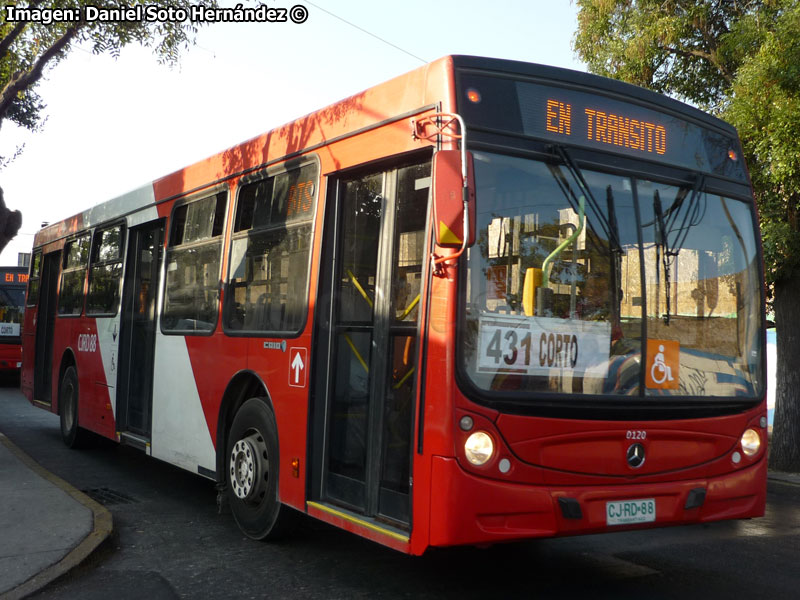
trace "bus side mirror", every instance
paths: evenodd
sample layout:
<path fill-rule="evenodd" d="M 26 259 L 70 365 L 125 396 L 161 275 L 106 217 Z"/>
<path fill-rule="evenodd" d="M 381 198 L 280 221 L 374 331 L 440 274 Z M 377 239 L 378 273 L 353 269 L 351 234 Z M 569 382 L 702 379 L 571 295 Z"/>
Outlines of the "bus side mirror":
<path fill-rule="evenodd" d="M 443 247 L 465 247 L 475 243 L 475 198 L 472 153 L 466 153 L 467 161 L 467 188 L 463 186 L 462 167 L 462 152 L 458 150 L 440 150 L 434 155 L 432 180 L 433 196 L 433 213 L 436 245 Z M 468 239 L 464 242 L 465 216 L 468 224 Z"/>

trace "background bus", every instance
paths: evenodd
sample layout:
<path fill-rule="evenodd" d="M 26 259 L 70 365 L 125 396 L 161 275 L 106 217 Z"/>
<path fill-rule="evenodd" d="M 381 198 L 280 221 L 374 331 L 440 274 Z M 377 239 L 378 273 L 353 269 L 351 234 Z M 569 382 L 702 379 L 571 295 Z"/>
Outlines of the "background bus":
<path fill-rule="evenodd" d="M 25 295 L 28 278 L 28 267 L 0 267 L 0 374 L 19 374 L 22 362 L 21 331 L 25 302 Z"/>
<path fill-rule="evenodd" d="M 754 203 L 736 132 L 726 124 L 676 101 L 616 81 L 538 65 L 469 57 L 445 57 L 42 230 L 35 237 L 25 320 L 22 389 L 31 401 L 60 415 L 63 439 L 73 447 L 90 431 L 140 448 L 148 454 L 217 481 L 240 529 L 255 539 L 276 536 L 297 510 L 404 552 L 421 555 L 426 548 L 752 517 L 763 514 L 766 497 L 763 272 Z"/>

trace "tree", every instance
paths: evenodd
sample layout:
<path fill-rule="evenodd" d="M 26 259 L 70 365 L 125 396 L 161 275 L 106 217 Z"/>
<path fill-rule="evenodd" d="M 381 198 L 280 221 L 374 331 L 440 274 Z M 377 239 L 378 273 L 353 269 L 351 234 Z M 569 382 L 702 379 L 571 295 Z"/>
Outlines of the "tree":
<path fill-rule="evenodd" d="M 775 423 L 770 461 L 772 469 L 800 472 L 800 372 L 793 357 L 800 355 L 800 322 L 791 313 L 800 299 L 800 0 L 577 0 L 579 11 L 574 47 L 591 71 L 665 93 L 694 104 L 731 122 L 739 131 L 751 175 L 760 215 L 768 293 L 779 332 Z"/>
<path fill-rule="evenodd" d="M 152 48 L 160 61 L 169 64 L 177 63 L 182 47 L 187 47 L 193 42 L 199 22 L 176 19 L 182 15 L 191 15 L 190 7 L 200 3 L 194 0 L 135 0 L 117 5 L 112 8 L 127 7 L 133 11 L 132 15 L 118 14 L 106 14 L 86 9 L 97 4 L 80 0 L 56 0 L 43 6 L 42 0 L 30 0 L 26 3 L 3 8 L 0 20 L 0 125 L 6 118 L 25 128 L 35 129 L 44 105 L 36 90 L 36 86 L 46 71 L 58 63 L 78 44 L 89 45 L 95 54 L 107 53 L 117 57 L 122 47 L 133 43 Z M 141 20 L 118 20 L 126 16 L 138 16 Z M 216 0 L 202 3 L 209 7 L 217 7 Z M 157 8 L 164 8 L 161 14 L 154 13 Z M 117 20 L 108 20 L 109 16 Z"/>
<path fill-rule="evenodd" d="M 2 188 L 0 188 L 0 252 L 7 245 L 9 241 L 15 237 L 22 223 L 22 215 L 19 210 L 12 211 L 7 208 L 4 201 Z"/>
<path fill-rule="evenodd" d="M 108 53 L 117 57 L 122 47 L 133 43 L 152 48 L 161 62 L 173 64 L 178 60 L 181 49 L 192 43 L 197 30 L 197 23 L 180 18 L 180 10 L 188 12 L 191 6 L 198 3 L 191 0 L 133 0 L 123 5 L 140 12 L 140 20 L 104 19 L 102 14 L 95 14 L 85 9 L 96 4 L 82 0 L 56 0 L 45 4 L 40 0 L 30 0 L 26 2 L 4 7 L 0 13 L 0 128 L 7 119 L 21 127 L 36 131 L 45 105 L 37 90 L 38 83 L 47 71 L 55 66 L 77 45 L 89 45 L 94 53 Z M 10 212 L 3 203 L 0 207 L 0 222 L 4 226 L 0 234 L 0 250 L 16 235 L 22 218 L 18 211 Z M 164 8 L 171 11 L 152 16 L 167 18 L 148 20 L 145 6 Z M 11 159 L 0 157 L 0 170 Z M 208 7 L 216 7 L 216 0 L 202 2 Z M 119 9 L 122 3 L 113 6 Z"/>

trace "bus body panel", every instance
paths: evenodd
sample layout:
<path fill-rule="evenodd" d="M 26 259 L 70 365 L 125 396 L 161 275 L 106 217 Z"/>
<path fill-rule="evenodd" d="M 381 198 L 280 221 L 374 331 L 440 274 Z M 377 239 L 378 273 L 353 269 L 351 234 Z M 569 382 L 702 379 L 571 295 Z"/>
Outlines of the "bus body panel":
<path fill-rule="evenodd" d="M 440 546 L 493 543 L 528 538 L 597 533 L 651 527 L 654 523 L 609 526 L 606 521 L 607 503 L 629 500 L 656 499 L 655 525 L 663 526 L 757 517 L 763 515 L 766 501 L 766 484 L 767 466 L 765 457 L 736 473 L 714 478 L 696 478 L 645 485 L 626 483 L 597 486 L 531 486 L 496 481 L 474 476 L 461 469 L 456 460 L 445 457 L 433 457 L 433 474 L 439 485 L 440 493 L 431 495 L 431 546 Z M 566 519 L 560 507 L 559 498 L 567 498 L 577 501 L 583 511 L 580 519 Z M 684 509 L 691 490 L 707 489 L 704 503 L 698 508 Z M 451 500 L 454 496 L 462 499 L 458 511 L 452 510 Z"/>
<path fill-rule="evenodd" d="M 34 317 L 36 310 L 26 307 L 24 315 L 22 339 L 22 351 L 21 358 L 22 366 L 20 374 L 20 390 L 31 403 L 34 399 L 33 389 L 34 387 L 34 355 L 33 350 L 35 346 L 35 332 Z"/>
<path fill-rule="evenodd" d="M 154 221 L 159 218 L 159 213 L 157 208 L 151 204 L 154 202 L 154 190 L 152 185 L 150 185 L 145 188 L 141 188 L 138 192 L 139 195 L 143 196 L 147 195 L 150 199 L 150 205 L 145 208 L 127 216 L 126 220 L 126 224 L 129 229 L 135 227 Z"/>
<path fill-rule="evenodd" d="M 110 355 L 116 351 L 116 343 L 113 339 L 113 331 L 102 331 L 100 327 L 102 319 L 75 319 L 69 332 L 70 338 L 70 350 L 75 359 L 79 382 L 80 395 L 87 395 L 86 402 L 79 402 L 79 421 L 83 427 L 106 437 L 113 437 L 116 431 L 113 393 L 117 381 L 107 379 L 103 358 L 104 354 L 109 355 L 109 370 L 113 360 Z M 64 356 L 59 375 L 66 364 L 67 357 Z M 102 345 L 105 340 L 106 348 Z"/>
<path fill-rule="evenodd" d="M 480 468 L 469 464 L 459 447 L 464 445 L 467 434 L 462 432 L 457 437 L 455 453 L 461 468 L 478 476 L 530 485 L 548 485 L 577 486 L 590 483 L 594 485 L 618 485 L 620 481 L 629 481 L 640 485 L 664 483 L 684 479 L 726 476 L 759 461 L 766 455 L 766 439 L 762 443 L 760 450 L 750 457 L 740 447 L 740 436 L 748 427 L 758 431 L 760 420 L 767 415 L 760 406 L 746 413 L 716 420 L 713 425 L 707 420 L 692 420 L 657 422 L 607 422 L 545 419 L 540 417 L 524 417 L 524 421 L 534 430 L 550 431 L 526 444 L 515 445 L 500 435 L 489 420 L 473 416 L 477 428 L 490 432 L 498 441 L 495 457 Z M 646 432 L 647 452 L 644 463 L 636 467 L 630 465 L 627 460 L 627 449 L 637 442 L 631 437 Z M 509 461 L 509 469 L 502 473 L 497 466 L 502 459 Z M 716 429 L 740 434 L 712 433 Z M 458 411 L 461 416 L 475 414 Z"/>
<path fill-rule="evenodd" d="M 258 374 L 265 383 L 274 409 L 279 432 L 281 500 L 299 510 L 305 509 L 305 480 L 307 461 L 305 436 L 307 429 L 308 403 L 311 363 L 311 327 L 306 327 L 307 332 L 296 338 L 283 339 L 279 341 L 281 349 L 272 349 L 262 338 L 249 340 L 247 363 L 249 369 Z M 292 466 L 293 459 L 299 461 L 299 470 L 294 472 Z"/>
<path fill-rule="evenodd" d="M 155 348 L 151 451 L 153 456 L 194 472 L 202 467 L 213 473 L 216 469 L 216 454 L 203 409 L 200 391 L 202 380 L 196 377 L 187 343 L 183 336 L 158 335 Z M 216 370 L 213 365 L 203 364 L 197 371 Z"/>
<path fill-rule="evenodd" d="M 96 385 L 104 386 L 107 391 L 109 407 L 113 412 L 114 419 L 116 419 L 116 395 L 117 383 L 116 379 L 119 353 L 120 314 L 118 310 L 116 316 L 108 318 L 95 318 L 95 325 L 97 340 L 97 353 L 100 359 L 99 364 L 95 361 L 95 377 Z M 91 337 L 83 343 L 92 343 Z"/>
<path fill-rule="evenodd" d="M 725 473 L 725 466 L 713 468 L 711 465 L 737 451 L 740 436 L 748 427 L 759 429 L 758 420 L 767 414 L 761 406 L 746 413 L 713 419 L 613 422 L 552 419 L 504 414 L 496 421 L 498 435 L 507 446 L 509 452 L 523 464 L 550 469 L 563 480 L 589 477 L 598 482 L 605 480 L 612 481 L 614 477 L 634 477 L 642 481 L 666 481 L 677 476 L 684 477 L 711 476 Z M 626 460 L 626 451 L 631 444 L 638 441 L 647 442 L 647 455 L 645 463 L 633 470 Z"/>
<path fill-rule="evenodd" d="M 22 353 L 21 344 L 0 344 L 0 372 L 18 372 L 22 363 Z"/>
<path fill-rule="evenodd" d="M 51 410 L 58 414 L 60 410 L 59 402 L 60 386 L 60 379 L 66 369 L 71 365 L 75 367 L 78 377 L 79 392 L 83 398 L 78 407 L 78 417 L 82 427 L 106 437 L 113 437 L 115 432 L 114 416 L 102 362 L 98 333 L 94 319 L 62 318 L 57 317 L 54 338 L 54 350 L 52 372 L 52 397 Z"/>

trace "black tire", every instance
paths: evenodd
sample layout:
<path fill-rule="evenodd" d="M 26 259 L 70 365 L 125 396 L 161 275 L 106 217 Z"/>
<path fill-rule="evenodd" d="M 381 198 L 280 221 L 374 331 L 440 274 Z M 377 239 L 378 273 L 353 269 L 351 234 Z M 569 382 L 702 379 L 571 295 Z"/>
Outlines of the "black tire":
<path fill-rule="evenodd" d="M 231 511 L 238 526 L 245 535 L 256 540 L 275 540 L 285 536 L 292 528 L 294 517 L 293 510 L 281 504 L 278 492 L 279 453 L 277 424 L 272 410 L 264 399 L 253 398 L 246 401 L 237 411 L 229 432 L 225 457 L 227 492 Z"/>
<path fill-rule="evenodd" d="M 62 439 L 69 448 L 77 449 L 87 446 L 88 432 L 80 427 L 78 417 L 79 385 L 76 369 L 71 366 L 66 369 L 62 377 L 59 388 L 59 409 Z"/>

